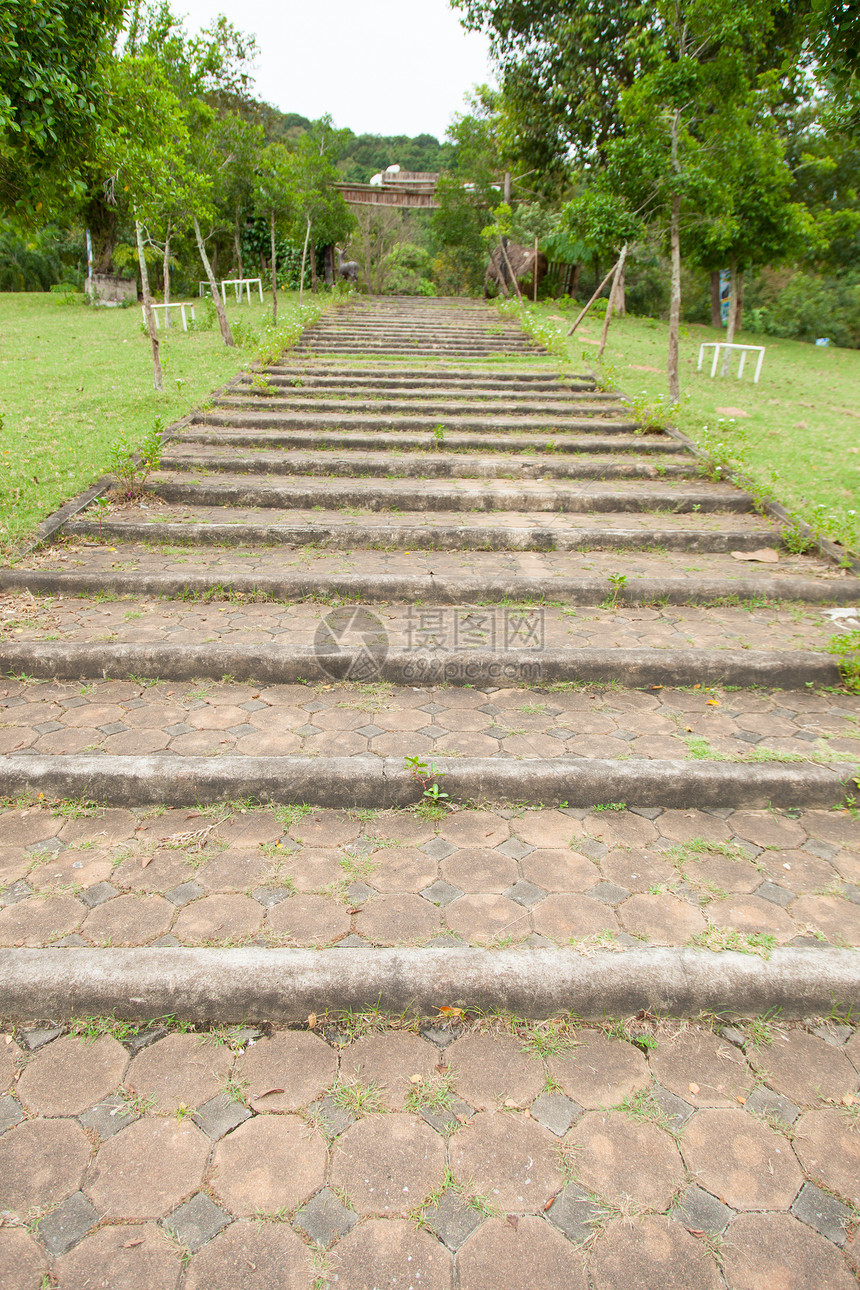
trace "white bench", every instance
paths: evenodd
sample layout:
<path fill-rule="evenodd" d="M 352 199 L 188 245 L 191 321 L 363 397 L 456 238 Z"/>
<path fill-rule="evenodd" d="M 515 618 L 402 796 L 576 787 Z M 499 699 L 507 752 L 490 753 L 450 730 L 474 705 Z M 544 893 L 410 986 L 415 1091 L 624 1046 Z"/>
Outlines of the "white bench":
<path fill-rule="evenodd" d="M 722 351 L 740 351 L 740 358 L 737 376 L 741 378 L 743 373 L 747 353 L 757 353 L 758 357 L 753 380 L 758 383 L 765 353 L 765 347 L 735 343 L 719 342 L 705 342 L 700 345 L 697 370 L 702 370 L 705 349 L 711 348 L 715 351 L 711 368 L 710 377 L 715 377 Z"/>
<path fill-rule="evenodd" d="M 247 289 L 248 304 L 251 302 L 251 287 L 256 286 L 259 291 L 259 301 L 263 302 L 262 278 L 257 278 L 242 278 L 222 280 L 220 285 L 223 300 L 226 305 L 226 290 L 227 286 L 233 286 L 237 303 L 240 303 L 245 290 Z"/>
<path fill-rule="evenodd" d="M 195 305 L 191 302 L 183 302 L 157 303 L 153 302 L 151 306 L 155 320 L 156 329 L 159 329 L 159 310 L 171 310 L 177 307 L 180 311 L 184 331 L 188 331 L 186 309 L 190 309 L 191 317 L 192 321 L 196 321 L 195 310 Z M 146 309 L 142 306 L 142 313 L 145 321 L 146 317 Z"/>

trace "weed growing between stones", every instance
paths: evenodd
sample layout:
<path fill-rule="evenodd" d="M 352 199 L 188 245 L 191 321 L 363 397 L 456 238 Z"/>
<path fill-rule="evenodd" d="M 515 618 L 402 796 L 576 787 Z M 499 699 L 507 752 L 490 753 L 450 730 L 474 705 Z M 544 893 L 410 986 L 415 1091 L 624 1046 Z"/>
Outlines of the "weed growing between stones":
<path fill-rule="evenodd" d="M 838 635 L 833 637 L 829 643 L 828 649 L 837 659 L 842 682 L 846 689 L 853 693 L 860 693 L 860 630 L 855 630 L 848 633 Z"/>
<path fill-rule="evenodd" d="M 144 493 L 147 481 L 152 471 L 158 469 L 162 457 L 164 420 L 159 416 L 136 449 L 125 433 L 111 445 L 109 456 L 111 470 L 116 480 L 116 490 L 128 501 Z"/>

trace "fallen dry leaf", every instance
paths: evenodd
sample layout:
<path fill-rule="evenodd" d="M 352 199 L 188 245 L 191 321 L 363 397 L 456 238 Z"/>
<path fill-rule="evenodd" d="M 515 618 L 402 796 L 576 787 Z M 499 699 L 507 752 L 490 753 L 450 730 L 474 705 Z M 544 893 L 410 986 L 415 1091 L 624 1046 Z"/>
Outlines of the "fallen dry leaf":
<path fill-rule="evenodd" d="M 278 1087 L 279 1088 L 271 1088 L 260 1094 L 252 1096 L 252 1100 L 261 1100 L 267 1097 L 278 1094 L 283 1094 L 286 1089 Z"/>
<path fill-rule="evenodd" d="M 689 1092 L 695 1096 L 700 1092 L 700 1087 L 695 1083 L 691 1082 L 688 1086 Z"/>
<path fill-rule="evenodd" d="M 462 1014 L 462 1009 L 448 1006 L 440 1006 L 439 1011 L 440 1015 L 460 1017 Z"/>
<path fill-rule="evenodd" d="M 311 1013 L 308 1017 L 307 1022 L 309 1028 L 312 1029 L 316 1027 L 317 1023 L 317 1017 L 315 1013 Z"/>
<path fill-rule="evenodd" d="M 141 868 L 146 868 L 152 861 L 154 857 L 152 854 L 147 856 L 141 857 Z"/>
<path fill-rule="evenodd" d="M 739 561 L 748 562 L 757 562 L 775 564 L 779 562 L 779 556 L 776 550 L 768 548 L 762 548 L 756 550 L 747 552 L 733 551 L 730 553 L 733 558 Z"/>
<path fill-rule="evenodd" d="M 123 1248 L 128 1249 L 141 1245 L 145 1242 L 143 1238 L 136 1238 L 138 1239 L 131 1240 L 124 1243 Z"/>

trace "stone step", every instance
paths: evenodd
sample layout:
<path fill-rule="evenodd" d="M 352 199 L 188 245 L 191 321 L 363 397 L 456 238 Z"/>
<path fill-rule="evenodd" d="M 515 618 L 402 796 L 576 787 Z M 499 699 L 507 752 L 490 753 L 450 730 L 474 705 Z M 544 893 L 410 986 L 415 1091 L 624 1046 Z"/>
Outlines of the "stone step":
<path fill-rule="evenodd" d="M 230 799 L 342 808 L 387 809 L 412 805 L 422 800 L 422 787 L 404 765 L 404 756 L 196 755 L 41 754 L 33 752 L 0 756 L 0 774 L 9 794 L 41 793 L 47 798 L 88 798 L 115 808 L 159 803 L 169 807 L 204 806 Z M 623 803 L 647 808 L 684 809 L 705 807 L 739 809 L 841 807 L 857 773 L 856 767 L 762 761 L 751 764 L 635 758 L 625 762 L 593 757 L 537 757 L 533 759 L 434 756 L 435 773 L 453 803 L 495 801 L 588 808 L 597 803 Z"/>
<path fill-rule="evenodd" d="M 674 479 L 697 478 L 699 471 L 696 460 L 688 454 L 676 452 L 674 459 L 657 462 L 634 456 L 635 446 L 617 457 L 610 452 L 583 454 L 559 462 L 549 453 L 540 461 L 532 462 L 506 456 L 474 456 L 437 451 L 414 452 L 407 455 L 380 452 L 368 453 L 349 452 L 344 456 L 336 456 L 332 451 L 276 453 L 258 451 L 248 454 L 203 452 L 196 445 L 181 443 L 164 453 L 161 462 L 161 471 L 250 473 L 275 475 L 379 476 L 430 479 L 446 478 L 497 479 Z"/>
<path fill-rule="evenodd" d="M 405 414 L 398 416 L 351 413 L 346 405 L 342 413 L 291 413 L 287 411 L 264 412 L 232 410 L 197 411 L 191 414 L 189 423 L 220 426 L 227 428 L 286 429 L 340 429 L 345 422 L 360 428 L 384 430 L 436 430 L 440 424 L 439 417 Z M 628 416 L 618 417 L 613 410 L 591 417 L 577 416 L 574 408 L 569 412 L 535 416 L 523 416 L 512 412 L 504 417 L 448 415 L 443 424 L 443 430 L 498 433 L 507 430 L 533 430 L 551 434 L 564 430 L 578 431 L 593 430 L 607 432 L 616 431 L 630 433 L 637 429 L 637 422 Z"/>
<path fill-rule="evenodd" d="M 578 648 L 545 646 L 545 611 L 510 612 L 502 622 L 464 606 L 442 617 L 417 613 L 393 626 L 391 612 L 379 619 L 380 648 L 374 650 L 371 671 L 365 647 L 350 642 L 372 627 L 370 616 L 360 614 L 353 630 L 342 637 L 335 649 L 314 639 L 320 631 L 332 637 L 318 614 L 309 643 L 296 643 L 295 633 L 284 633 L 282 642 L 245 645 L 223 641 L 187 642 L 196 632 L 173 632 L 159 642 L 47 641 L 0 642 L 0 675 L 55 680 L 125 679 L 182 682 L 203 678 L 274 685 L 325 684 L 341 680 L 404 687 L 423 686 L 495 687 L 502 681 L 510 700 L 513 687 L 524 687 L 540 693 L 522 703 L 541 712 L 556 694 L 577 693 L 582 697 L 567 708 L 581 712 L 589 705 L 602 708 L 651 709 L 653 694 L 641 699 L 644 688 L 665 693 L 667 702 L 685 705 L 683 712 L 708 713 L 708 705 L 717 694 L 715 710 L 734 701 L 722 688 L 778 689 L 779 695 L 759 695 L 742 706 L 754 713 L 789 711 L 808 744 L 819 730 L 822 712 L 838 751 L 853 749 L 855 701 L 827 696 L 809 706 L 807 691 L 812 687 L 840 690 L 840 673 L 833 655 L 796 650 L 672 648 Z M 480 639 L 497 635 L 525 641 L 531 633 L 536 642 L 533 648 L 488 648 Z M 2 698 L 28 693 L 20 680 L 6 686 Z M 752 745 L 765 736 L 748 729 L 743 738 Z M 669 693 L 675 685 L 694 692 L 693 698 Z M 804 692 L 793 700 L 800 713 L 792 712 L 787 690 Z M 343 611 L 333 611 L 332 624 L 341 624 Z M 451 648 L 454 638 L 466 638 L 463 647 Z M 155 617 L 163 614 L 163 605 L 151 605 Z M 784 739 L 788 726 L 772 725 Z M 53 702 L 37 690 L 37 702 Z M 595 686 L 599 693 L 589 697 L 587 687 Z M 154 703 L 167 697 L 163 686 Z M 618 686 L 635 693 L 620 694 Z"/>
<path fill-rule="evenodd" d="M 617 567 L 617 555 L 600 554 L 468 552 L 468 572 L 463 572 L 464 556 L 439 551 L 423 556 L 412 553 L 360 551 L 361 573 L 353 572 L 349 555 L 315 553 L 286 560 L 269 547 L 243 553 L 242 570 L 237 570 L 235 556 L 203 548 L 192 556 L 157 556 L 151 547 L 128 545 L 113 551 L 91 547 L 75 569 L 67 567 L 70 556 L 46 552 L 38 568 L 26 568 L 26 561 L 14 568 L 0 569 L 0 590 L 27 590 L 34 595 L 66 596 L 83 594 L 166 598 L 196 601 L 241 599 L 291 601 L 306 600 L 377 604 L 394 602 L 440 606 L 468 603 L 480 606 L 558 604 L 573 606 L 734 605 L 797 602 L 813 605 L 852 605 L 860 602 L 857 579 L 824 578 L 817 567 L 805 576 L 792 572 L 744 577 L 730 558 L 707 553 L 696 556 L 697 564 L 689 573 L 665 573 L 666 560 L 647 554 L 625 559 L 623 574 Z"/>
<path fill-rule="evenodd" d="M 196 519 L 197 511 L 224 513 L 216 508 L 193 508 L 193 513 L 171 521 L 164 516 L 70 521 L 64 528 L 68 536 L 104 543 L 152 542 L 201 546 L 279 546 L 348 551 L 367 549 L 418 551 L 639 551 L 645 548 L 660 548 L 663 552 L 712 553 L 759 551 L 765 544 L 774 550 L 775 537 L 766 529 L 702 531 L 698 529 L 658 528 L 625 528 L 614 525 L 585 528 L 541 526 L 540 519 L 513 515 L 503 526 L 463 525 L 457 515 L 437 516 L 432 525 L 396 524 L 374 518 L 345 522 L 340 512 L 302 518 L 294 512 L 281 512 L 276 521 L 264 522 L 255 516 Z"/>
<path fill-rule="evenodd" d="M 533 387 L 509 382 L 498 386 L 482 376 L 478 382 L 444 383 L 434 381 L 430 374 L 424 379 L 362 375 L 341 378 L 312 374 L 280 375 L 267 368 L 265 373 L 243 374 L 232 381 L 227 388 L 237 396 L 267 397 L 266 392 L 253 384 L 262 378 L 267 385 L 297 397 L 318 400 L 332 397 L 346 386 L 359 391 L 365 399 L 395 399 L 399 402 L 429 399 L 455 401 L 464 397 L 469 401 L 502 401 L 506 407 L 534 401 L 539 397 L 541 405 L 548 408 L 571 402 L 581 405 L 621 405 L 622 395 L 600 392 L 584 377 L 573 383 L 536 383 Z"/>
<path fill-rule="evenodd" d="M 702 705 L 706 697 L 694 685 L 722 679 L 727 684 L 742 684 L 726 673 L 708 671 L 708 657 L 766 658 L 771 652 L 790 658 L 814 655 L 834 661 L 827 648 L 833 636 L 843 630 L 825 608 L 765 602 L 758 608 L 746 602 L 720 607 L 673 606 L 629 607 L 612 600 L 580 610 L 554 602 L 543 603 L 538 607 L 483 607 L 463 602 L 433 609 L 390 602 L 378 611 L 392 653 L 414 652 L 438 654 L 500 650 L 509 657 L 536 644 L 550 656 L 575 653 L 589 658 L 603 651 L 612 660 L 627 656 L 653 660 L 648 666 L 658 670 L 672 658 L 690 654 L 702 660 L 703 676 L 690 682 L 669 672 L 664 683 L 691 684 L 690 703 Z M 312 651 L 323 618 L 340 611 L 310 600 L 283 603 L 215 600 L 211 603 L 110 597 L 34 596 L 21 589 L 0 595 L 0 647 L 45 650 L 79 644 L 109 648 L 110 641 L 123 646 L 223 646 L 241 650 L 275 646 L 286 657 L 294 647 Z M 176 572 L 186 567 L 188 548 L 159 547 L 163 565 L 177 554 Z M 826 701 L 813 692 L 793 701 L 812 714 Z M 70 561 L 83 549 L 70 542 L 60 554 Z M 772 680 L 772 685 L 789 684 L 787 680 Z"/>
<path fill-rule="evenodd" d="M 577 384 L 592 391 L 596 385 L 593 373 L 572 374 L 562 377 L 554 368 L 536 372 L 532 363 L 524 371 L 476 370 L 453 369 L 439 363 L 416 367 L 345 367 L 323 362 L 319 357 L 309 364 L 283 362 L 267 365 L 261 369 L 269 379 L 279 377 L 289 381 L 296 379 L 308 384 L 321 385 L 344 384 L 357 387 L 370 386 L 409 386 L 417 388 L 428 386 L 472 389 L 476 385 L 502 386 L 505 391 L 548 389 L 551 393 L 575 388 Z M 617 392 L 596 395 L 609 401 L 616 401 L 622 397 Z"/>
<path fill-rule="evenodd" d="M 551 483 L 525 479 L 512 483 L 499 479 L 429 481 L 425 480 L 370 478 L 331 478 L 323 483 L 313 476 L 294 476 L 289 483 L 279 483 L 277 478 L 251 481 L 247 476 L 222 474 L 216 479 L 190 472 L 179 477 L 170 477 L 154 471 L 146 490 L 164 501 L 218 506 L 229 505 L 273 507 L 280 508 L 330 506 L 333 500 L 338 508 L 354 506 L 375 510 L 445 511 L 535 511 L 561 513 L 649 511 L 746 513 L 754 507 L 751 496 L 727 485 L 677 482 L 658 483 L 629 478 L 610 487 L 599 480 L 558 480 Z"/>
<path fill-rule="evenodd" d="M 213 403 L 218 410 L 238 408 L 259 411 L 292 411 L 334 412 L 343 415 L 364 414 L 414 413 L 417 394 L 413 392 L 409 398 L 394 398 L 380 394 L 373 397 L 358 398 L 349 394 L 326 398 L 295 394 L 292 390 L 274 395 L 269 391 L 251 387 L 242 393 L 219 396 Z M 429 391 L 421 395 L 421 412 L 423 416 L 476 415 L 540 414 L 544 415 L 596 413 L 630 416 L 623 404 L 606 404 L 593 399 L 559 398 L 524 399 L 520 396 L 511 402 L 487 399 L 483 401 L 432 397 Z"/>
<path fill-rule="evenodd" d="M 678 441 L 662 434 L 632 435 L 625 434 L 599 435 L 596 431 L 578 435 L 558 435 L 549 439 L 512 433 L 496 436 L 488 434 L 475 435 L 450 433 L 445 431 L 444 450 L 481 455 L 493 452 L 520 453 L 552 459 L 556 454 L 589 453 L 635 454 L 646 456 L 669 454 L 673 456 L 685 451 Z M 276 431 L 206 430 L 197 427 L 183 430 L 170 441 L 175 444 L 201 444 L 227 448 L 283 448 L 328 451 L 341 449 L 380 452 L 387 450 L 424 450 L 434 441 L 425 434 L 380 431 L 364 432 L 350 430 L 347 421 L 340 431 L 334 432 L 300 430 L 290 433 L 280 433 Z"/>

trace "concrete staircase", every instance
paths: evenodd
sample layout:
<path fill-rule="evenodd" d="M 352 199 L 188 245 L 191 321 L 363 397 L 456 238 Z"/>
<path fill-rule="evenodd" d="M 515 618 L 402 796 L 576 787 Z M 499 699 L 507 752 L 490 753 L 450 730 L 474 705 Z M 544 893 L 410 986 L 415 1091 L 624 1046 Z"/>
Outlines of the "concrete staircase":
<path fill-rule="evenodd" d="M 173 429 L 146 495 L 67 520 L 56 543 L 0 573 L 0 588 L 50 606 L 51 639 L 0 643 L 4 671 L 93 682 L 79 704 L 54 707 L 47 725 L 21 694 L 8 696 L 0 770 L 9 789 L 95 796 L 110 803 L 212 801 L 224 796 L 335 806 L 405 805 L 423 791 L 405 759 L 422 758 L 451 796 L 581 807 L 620 801 L 643 807 L 836 806 L 850 787 L 855 746 L 846 735 L 857 703 L 836 691 L 815 697 L 821 726 L 809 728 L 809 687 L 838 687 L 838 671 L 822 647 L 833 628 L 821 609 L 858 603 L 858 580 L 818 556 L 790 554 L 779 526 L 757 513 L 751 496 L 705 474 L 684 443 L 666 433 L 641 433 L 620 395 L 598 391 L 590 372 L 565 373 L 512 323 L 480 303 L 380 299 L 325 318 L 277 365 L 237 377 L 215 401 Z M 224 679 L 220 698 L 236 717 L 212 740 L 190 719 L 156 721 L 162 697 L 163 685 L 195 678 Z M 388 686 L 386 706 L 398 721 L 317 725 L 313 712 L 337 683 Z M 248 682 L 306 687 L 307 699 L 258 718 L 244 693 Z M 444 688 L 469 686 L 482 695 L 481 716 L 439 724 Z M 117 680 L 140 681 L 135 723 L 107 699 Z M 514 725 L 500 723 L 497 694 L 530 687 Z M 669 687 L 691 687 L 700 702 L 694 723 L 687 698 Z M 111 605 L 108 637 L 87 629 Z M 789 689 L 796 698 L 763 696 L 759 687 Z M 240 619 L 253 626 L 225 636 L 221 628 Z M 405 717 L 420 686 L 422 715 Z M 716 684 L 730 693 L 704 698 L 701 688 Z"/>

